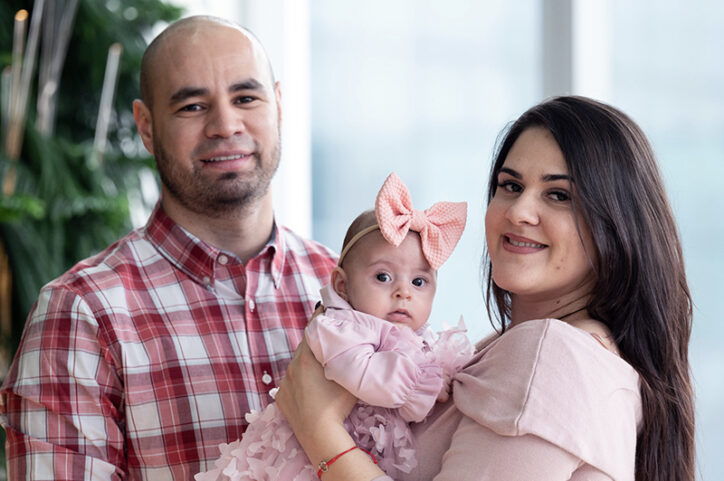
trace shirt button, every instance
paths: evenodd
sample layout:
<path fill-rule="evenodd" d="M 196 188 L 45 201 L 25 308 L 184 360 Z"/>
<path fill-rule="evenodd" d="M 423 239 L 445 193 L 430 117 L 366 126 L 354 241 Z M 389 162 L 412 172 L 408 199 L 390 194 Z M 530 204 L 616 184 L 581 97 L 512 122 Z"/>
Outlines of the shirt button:
<path fill-rule="evenodd" d="M 223 265 L 225 265 L 227 264 L 229 259 L 228 258 L 226 255 L 221 254 L 218 258 L 218 262 Z"/>
<path fill-rule="evenodd" d="M 206 276 L 204 276 L 202 280 L 205 285 L 208 286 L 211 284 L 211 280 L 210 277 Z"/>
<path fill-rule="evenodd" d="M 252 313 L 255 309 L 255 304 L 253 300 L 249 300 L 249 308 Z"/>
<path fill-rule="evenodd" d="M 261 379 L 262 379 L 262 381 L 265 385 L 269 385 L 272 381 L 272 377 L 265 371 L 264 372 Z"/>

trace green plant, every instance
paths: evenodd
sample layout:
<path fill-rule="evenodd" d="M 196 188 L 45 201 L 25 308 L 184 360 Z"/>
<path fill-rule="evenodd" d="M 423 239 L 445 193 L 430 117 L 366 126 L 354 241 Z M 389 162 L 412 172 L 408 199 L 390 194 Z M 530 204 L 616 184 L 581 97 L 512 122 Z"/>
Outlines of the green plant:
<path fill-rule="evenodd" d="M 130 230 L 129 196 L 140 198 L 139 171 L 155 168 L 153 162 L 138 142 L 131 109 L 132 99 L 139 97 L 138 72 L 143 51 L 154 26 L 180 17 L 183 10 L 166 2 L 155 0 L 45 0 L 43 29 L 51 29 L 57 39 L 46 43 L 49 48 L 58 44 L 64 28 L 58 19 L 71 8 L 76 12 L 68 34 L 67 54 L 53 50 L 43 61 L 42 44 L 37 70 L 29 91 L 27 116 L 21 123 L 23 138 L 15 154 L 8 149 L 5 137 L 0 151 L 0 184 L 12 176 L 11 189 L 0 192 L 0 325 L 0 363 L 0 380 L 4 377 L 19 340 L 28 313 L 41 287 L 80 260 L 101 250 Z M 115 42 L 122 47 L 112 112 L 109 118 L 107 140 L 101 157 L 94 140 L 109 47 Z M 12 64 L 13 18 L 19 9 L 28 9 L 32 22 L 34 2 L 26 0 L 4 0 L 0 5 L 0 70 Z M 37 79 L 47 73 L 52 61 L 62 68 L 50 115 L 36 107 L 39 90 Z M 3 293 L 3 282 L 11 287 Z"/>

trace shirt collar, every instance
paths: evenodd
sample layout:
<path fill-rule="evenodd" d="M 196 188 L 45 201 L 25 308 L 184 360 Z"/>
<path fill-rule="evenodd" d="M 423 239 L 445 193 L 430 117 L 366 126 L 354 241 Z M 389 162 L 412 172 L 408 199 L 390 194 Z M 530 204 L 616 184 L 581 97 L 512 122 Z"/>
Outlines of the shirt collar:
<path fill-rule="evenodd" d="M 285 265 L 285 260 L 287 256 L 287 245 L 284 234 L 284 228 L 279 228 L 274 220 L 272 234 L 268 242 L 252 260 L 257 259 L 259 263 L 270 262 L 270 270 L 275 289 L 279 287 L 281 283 Z"/>
<path fill-rule="evenodd" d="M 234 254 L 223 251 L 203 241 L 187 231 L 168 216 L 158 201 L 145 227 L 145 232 L 148 239 L 166 259 L 198 283 L 205 285 L 213 285 L 214 279 L 214 269 L 218 258 L 222 254 L 233 259 L 238 259 Z M 283 273 L 286 244 L 280 230 L 274 221 L 271 238 L 256 256 L 247 263 L 257 262 L 263 265 L 257 267 L 260 271 L 264 270 L 263 264 L 268 262 L 275 288 L 279 287 Z"/>
<path fill-rule="evenodd" d="M 328 308 L 344 310 L 351 310 L 352 308 L 350 304 L 345 300 L 333 289 L 331 284 L 327 284 L 320 289 L 320 293 L 322 298 L 322 302 L 325 308 Z"/>

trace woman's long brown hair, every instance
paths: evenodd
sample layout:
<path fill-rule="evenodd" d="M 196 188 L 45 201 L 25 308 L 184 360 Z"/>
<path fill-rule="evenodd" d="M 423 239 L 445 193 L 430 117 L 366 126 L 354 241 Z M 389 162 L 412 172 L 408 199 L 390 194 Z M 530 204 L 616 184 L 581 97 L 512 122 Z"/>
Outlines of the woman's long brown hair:
<path fill-rule="evenodd" d="M 547 128 L 558 143 L 573 181 L 573 208 L 582 215 L 592 234 L 597 251 L 595 266 L 597 280 L 587 308 L 591 316 L 607 325 L 613 335 L 622 357 L 637 370 L 641 377 L 643 420 L 637 439 L 635 481 L 689 481 L 695 479 L 694 404 L 688 356 L 688 349 L 692 320 L 692 302 L 686 279 L 681 245 L 673 215 L 666 196 L 654 153 L 644 133 L 628 116 L 613 107 L 582 97 L 567 96 L 552 98 L 528 110 L 505 132 L 499 144 L 491 171 L 488 193 L 488 203 L 496 192 L 498 172 L 513 144 L 525 129 L 540 126 Z M 510 321 L 510 296 L 494 284 L 490 262 L 486 257 L 486 300 L 489 314 L 495 306 L 502 331 Z"/>

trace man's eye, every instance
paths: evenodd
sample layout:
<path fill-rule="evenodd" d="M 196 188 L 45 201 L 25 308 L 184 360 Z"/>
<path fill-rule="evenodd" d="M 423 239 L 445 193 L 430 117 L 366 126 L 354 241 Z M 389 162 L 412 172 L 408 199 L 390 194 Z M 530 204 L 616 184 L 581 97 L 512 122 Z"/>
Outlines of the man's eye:
<path fill-rule="evenodd" d="M 179 109 L 179 111 L 186 112 L 193 112 L 198 111 L 202 108 L 200 104 L 188 104 L 190 105 L 185 105 Z"/>
<path fill-rule="evenodd" d="M 376 279 L 381 282 L 387 282 L 391 281 L 391 277 L 389 274 L 385 273 L 379 273 L 377 274 L 376 275 Z"/>
<path fill-rule="evenodd" d="M 416 287 L 423 287 L 428 282 L 423 278 L 419 277 L 414 279 L 413 278 L 412 284 Z"/>
<path fill-rule="evenodd" d="M 257 100 L 257 98 L 252 96 L 241 96 L 236 99 L 236 103 L 243 104 L 247 104 Z"/>

